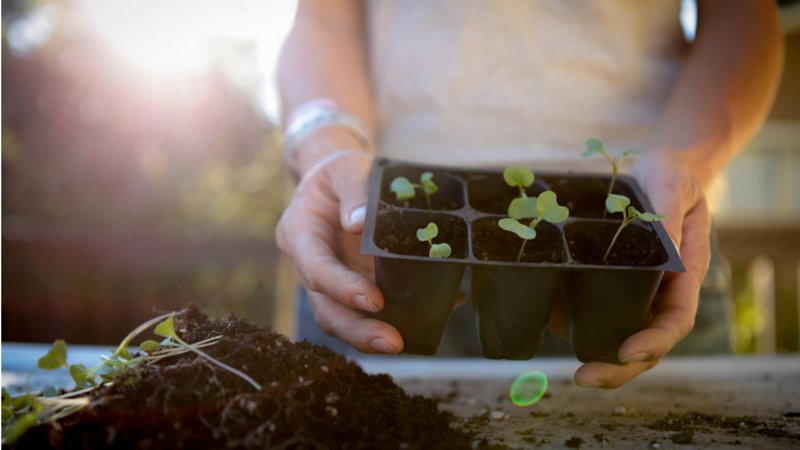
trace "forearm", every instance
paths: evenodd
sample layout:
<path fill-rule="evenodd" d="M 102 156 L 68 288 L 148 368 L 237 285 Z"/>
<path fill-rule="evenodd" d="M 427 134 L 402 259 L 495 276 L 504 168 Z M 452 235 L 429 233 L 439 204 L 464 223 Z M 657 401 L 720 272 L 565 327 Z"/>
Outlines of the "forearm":
<path fill-rule="evenodd" d="M 698 5 L 698 21 L 696 37 L 687 60 L 658 124 L 651 136 L 648 148 L 678 150 L 694 169 L 704 187 L 708 187 L 713 180 L 757 132 L 767 115 L 779 82 L 783 58 L 783 41 L 774 2 L 757 0 L 699 0 Z"/>
<path fill-rule="evenodd" d="M 334 100 L 343 109 L 358 117 L 364 125 L 372 142 L 375 134 L 375 123 L 367 70 L 366 44 L 362 6 L 358 0 L 301 0 L 293 27 L 284 44 L 278 66 L 278 82 L 283 106 L 282 113 L 284 124 L 291 112 L 304 103 L 315 98 L 326 98 Z M 341 149 L 364 149 L 361 143 L 348 131 L 337 128 L 325 128 L 315 132 L 303 141 L 297 151 L 300 174 L 304 173 L 318 160 L 331 152 Z"/>

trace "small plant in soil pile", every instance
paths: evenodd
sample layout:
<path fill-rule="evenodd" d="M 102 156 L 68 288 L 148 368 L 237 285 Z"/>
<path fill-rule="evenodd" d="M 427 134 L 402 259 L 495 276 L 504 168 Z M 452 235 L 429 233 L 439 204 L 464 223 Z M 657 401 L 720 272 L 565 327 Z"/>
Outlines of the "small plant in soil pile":
<path fill-rule="evenodd" d="M 612 179 L 609 186 L 608 192 L 609 196 L 612 192 L 616 178 L 624 160 L 628 155 L 639 154 L 643 152 L 638 149 L 632 148 L 626 151 L 623 151 L 619 161 L 615 161 L 605 150 L 604 144 L 600 139 L 593 138 L 586 141 L 587 150 L 583 153 L 583 157 L 588 157 L 600 153 L 606 156 L 606 157 L 611 163 L 613 172 Z M 604 210 L 603 219 L 607 216 Z"/>
<path fill-rule="evenodd" d="M 512 187 L 517 187 L 520 192 L 520 198 L 526 197 L 526 193 L 525 189 L 533 184 L 535 178 L 534 174 L 530 169 L 518 168 L 513 168 L 509 167 L 504 170 L 503 175 L 505 183 Z"/>
<path fill-rule="evenodd" d="M 27 393 L 12 399 L 3 388 L 2 393 L 2 414 L 3 442 L 9 444 L 13 443 L 30 428 L 41 423 L 58 420 L 76 412 L 89 405 L 89 397 L 81 396 L 103 385 L 110 386 L 116 376 L 128 372 L 135 376 L 127 378 L 126 384 L 133 384 L 139 379 L 148 365 L 170 357 L 192 352 L 244 379 L 259 391 L 262 387 L 245 374 L 211 357 L 199 349 L 216 344 L 221 336 L 215 336 L 193 344 L 188 344 L 177 336 L 174 330 L 174 313 L 157 317 L 141 325 L 131 332 L 112 353 L 110 357 L 102 356 L 102 362 L 88 369 L 81 364 L 71 365 L 67 364 L 67 348 L 64 340 L 57 340 L 46 354 L 38 360 L 37 367 L 43 370 L 56 370 L 62 368 L 67 368 L 76 385 L 76 391 L 61 395 L 58 389 L 51 386 L 46 388 L 41 396 L 34 395 Z M 133 358 L 127 349 L 130 341 L 150 327 L 157 324 L 154 333 L 167 338 L 162 342 L 148 340 L 140 345 L 140 355 Z"/>
<path fill-rule="evenodd" d="M 417 239 L 422 242 L 428 242 L 430 246 L 429 255 L 432 258 L 445 258 L 450 256 L 452 252 L 451 248 L 447 243 L 437 244 L 433 244 L 432 239 L 438 236 L 438 228 L 435 223 L 429 223 L 427 227 L 422 229 L 417 229 Z"/>
<path fill-rule="evenodd" d="M 534 197 L 527 197 L 523 191 L 522 197 L 514 200 L 509 207 L 508 213 L 511 218 L 501 219 L 498 224 L 503 229 L 517 234 L 523 241 L 516 262 L 520 262 L 526 245 L 528 241 L 536 237 L 535 227 L 543 220 L 552 223 L 558 223 L 566 220 L 569 215 L 568 207 L 558 206 L 556 194 L 551 191 L 545 191 L 538 198 Z M 528 226 L 519 221 L 523 219 L 532 219 Z"/>
<path fill-rule="evenodd" d="M 668 216 L 654 214 L 646 212 L 640 212 L 630 205 L 630 198 L 621 195 L 609 194 L 606 203 L 606 208 L 609 213 L 622 212 L 624 219 L 614 236 L 602 260 L 604 263 L 608 256 L 622 230 L 633 221 L 638 218 L 646 222 L 650 222 L 664 220 Z"/>
<path fill-rule="evenodd" d="M 398 177 L 393 180 L 390 186 L 390 191 L 395 193 L 398 201 L 407 200 L 415 198 L 417 188 L 422 189 L 425 193 L 427 205 L 429 210 L 432 210 L 430 195 L 438 191 L 438 187 L 432 180 L 434 174 L 430 172 L 426 172 L 421 175 L 420 184 L 411 183 L 406 177 Z"/>

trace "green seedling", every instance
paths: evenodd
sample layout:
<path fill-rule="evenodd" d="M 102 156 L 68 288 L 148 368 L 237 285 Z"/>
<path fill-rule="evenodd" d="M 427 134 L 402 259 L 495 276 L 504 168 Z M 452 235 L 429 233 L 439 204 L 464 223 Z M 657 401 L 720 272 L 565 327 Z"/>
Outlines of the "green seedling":
<path fill-rule="evenodd" d="M 390 191 L 395 193 L 398 200 L 407 200 L 415 197 L 415 189 L 419 188 L 424 190 L 427 204 L 429 210 L 432 210 L 430 195 L 437 192 L 439 188 L 432 180 L 434 174 L 430 172 L 426 172 L 421 175 L 420 184 L 411 183 L 406 177 L 398 177 L 393 180 L 390 186 Z"/>
<path fill-rule="evenodd" d="M 533 173 L 530 169 L 518 168 L 513 168 L 509 167 L 504 170 L 503 175 L 505 183 L 512 187 L 519 187 L 521 197 L 525 195 L 525 189 L 533 184 L 535 178 Z"/>
<path fill-rule="evenodd" d="M 569 215 L 569 211 L 567 207 L 557 205 L 557 198 L 555 193 L 551 191 L 545 191 L 538 198 L 532 197 L 527 197 L 523 191 L 522 197 L 513 201 L 509 207 L 509 215 L 511 218 L 500 219 L 499 225 L 502 229 L 512 232 L 524 240 L 517 258 L 517 262 L 520 262 L 526 245 L 528 241 L 536 237 L 535 227 L 543 220 L 552 223 L 558 223 L 566 220 Z M 520 220 L 529 218 L 533 220 L 527 225 L 521 223 Z"/>
<path fill-rule="evenodd" d="M 634 220 L 638 218 L 646 222 L 661 221 L 668 217 L 664 215 L 658 215 L 646 212 L 640 212 L 630 205 L 630 200 L 627 196 L 609 194 L 606 203 L 606 208 L 609 213 L 622 212 L 624 219 L 613 238 L 602 260 L 604 263 L 622 230 Z"/>
<path fill-rule="evenodd" d="M 4 444 L 12 444 L 31 427 L 37 424 L 60 419 L 76 412 L 89 405 L 90 398 L 85 395 L 102 385 L 108 386 L 113 384 L 113 378 L 124 372 L 129 372 L 137 376 L 126 379 L 126 385 L 135 383 L 147 366 L 167 358 L 191 352 L 197 353 L 210 361 L 243 378 L 259 390 L 260 386 L 247 375 L 212 358 L 200 349 L 216 344 L 222 336 L 216 336 L 191 344 L 186 343 L 174 333 L 174 312 L 149 320 L 132 331 L 112 353 L 110 357 L 102 356 L 102 363 L 88 369 L 81 364 L 67 365 L 67 346 L 63 340 L 57 340 L 46 354 L 38 360 L 37 365 L 42 370 L 55 370 L 66 367 L 76 384 L 76 390 L 67 394 L 61 394 L 58 389 L 51 386 L 46 388 L 41 396 L 28 393 L 12 399 L 3 388 L 2 393 L 2 435 Z M 128 344 L 137 336 L 156 324 L 155 333 L 166 337 L 163 342 L 145 341 L 140 347 L 141 355 L 133 358 L 128 351 Z M 98 377 L 102 383 L 98 383 Z"/>
<path fill-rule="evenodd" d="M 626 151 L 623 151 L 619 161 L 615 161 L 605 150 L 604 144 L 600 139 L 593 138 L 586 141 L 587 150 L 583 153 L 583 157 L 589 157 L 598 153 L 605 155 L 612 165 L 613 174 L 611 182 L 609 186 L 608 194 L 611 195 L 615 182 L 616 178 L 624 160 L 628 155 L 639 154 L 643 152 L 638 149 L 632 148 Z M 603 219 L 607 216 L 604 210 Z"/>
<path fill-rule="evenodd" d="M 420 229 L 417 230 L 417 239 L 422 242 L 426 241 L 430 244 L 429 256 L 432 258 L 446 258 L 450 256 L 452 252 L 451 248 L 447 243 L 437 244 L 433 244 L 432 239 L 438 236 L 438 228 L 435 223 L 430 222 L 426 228 Z"/>

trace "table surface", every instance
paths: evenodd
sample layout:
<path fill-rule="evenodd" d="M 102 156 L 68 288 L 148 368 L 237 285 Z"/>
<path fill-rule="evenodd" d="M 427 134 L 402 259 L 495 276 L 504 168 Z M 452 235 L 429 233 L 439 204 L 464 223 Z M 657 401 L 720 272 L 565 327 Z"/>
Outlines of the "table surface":
<path fill-rule="evenodd" d="M 572 381 L 572 375 L 581 364 L 572 358 L 537 358 L 526 362 L 414 357 L 365 356 L 354 359 L 367 373 L 389 373 L 408 393 L 441 398 L 440 408 L 452 412 L 463 422 L 471 425 L 480 436 L 492 442 L 500 442 L 514 448 L 563 448 L 566 440 L 575 437 L 584 440 L 582 448 L 644 449 L 657 448 L 788 448 L 800 449 L 800 355 L 760 356 L 717 356 L 666 358 L 655 368 L 617 390 L 580 389 Z M 50 345 L 3 343 L 0 352 L 2 359 L 2 385 L 12 393 L 22 392 L 27 381 L 30 390 L 37 391 L 48 385 L 73 386 L 66 369 L 49 372 L 36 369 L 36 360 L 46 352 Z M 694 444 L 682 445 L 671 442 L 677 432 L 649 428 L 661 420 L 673 420 L 695 413 L 731 418 L 752 416 L 759 424 L 737 428 L 718 426 L 700 426 L 695 429 Z M 525 407 L 515 406 L 507 394 L 515 377 L 530 370 L 539 370 L 550 379 L 546 396 L 536 404 Z M 101 354 L 110 354 L 112 347 L 69 346 L 69 364 L 95 365 Z M 615 415 L 617 408 L 625 408 L 625 414 Z"/>

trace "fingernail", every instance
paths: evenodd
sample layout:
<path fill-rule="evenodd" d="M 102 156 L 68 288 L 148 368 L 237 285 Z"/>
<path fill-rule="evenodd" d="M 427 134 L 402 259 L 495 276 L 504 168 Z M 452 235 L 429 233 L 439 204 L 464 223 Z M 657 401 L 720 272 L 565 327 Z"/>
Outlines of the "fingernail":
<path fill-rule="evenodd" d="M 371 341 L 371 347 L 375 350 L 387 354 L 397 354 L 398 352 L 392 347 L 382 338 L 376 338 Z"/>
<path fill-rule="evenodd" d="M 587 388 L 598 388 L 604 386 L 604 382 L 598 380 L 593 382 L 592 383 L 579 385 L 579 386 Z"/>
<path fill-rule="evenodd" d="M 621 359 L 621 362 L 626 363 L 631 363 L 640 362 L 644 361 L 649 358 L 649 354 L 645 352 L 638 352 L 631 355 Z"/>
<path fill-rule="evenodd" d="M 367 296 L 360 294 L 354 296 L 354 301 L 359 307 L 361 309 L 372 312 L 378 312 L 378 307 L 372 302 L 371 302 Z"/>
<path fill-rule="evenodd" d="M 362 206 L 355 209 L 350 213 L 349 218 L 350 224 L 352 225 L 363 222 L 365 218 L 366 212 L 366 206 Z"/>

